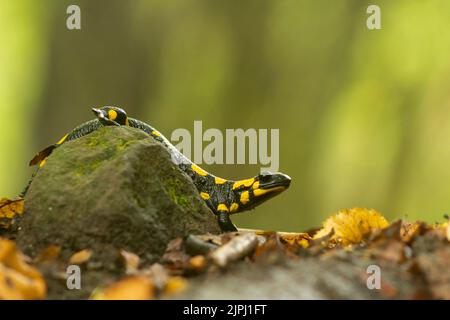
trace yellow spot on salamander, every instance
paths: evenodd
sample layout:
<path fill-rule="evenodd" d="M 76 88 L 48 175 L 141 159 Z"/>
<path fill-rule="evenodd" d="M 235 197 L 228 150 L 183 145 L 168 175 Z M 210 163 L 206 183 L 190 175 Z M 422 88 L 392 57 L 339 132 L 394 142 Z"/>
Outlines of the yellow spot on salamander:
<path fill-rule="evenodd" d="M 247 203 L 250 201 L 249 194 L 249 192 L 248 191 L 244 191 L 244 193 L 243 191 L 240 197 L 240 202 L 245 205 Z"/>
<path fill-rule="evenodd" d="M 59 140 L 59 141 L 55 144 L 60 145 L 67 139 L 68 135 L 67 133 L 66 135 Z"/>
<path fill-rule="evenodd" d="M 229 210 L 225 204 L 219 204 L 217 208 L 217 211 L 223 211 L 221 212 L 225 211 L 228 212 Z"/>
<path fill-rule="evenodd" d="M 114 110 L 109 110 L 108 112 L 108 116 L 110 120 L 114 121 L 117 117 L 117 112 Z"/>
<path fill-rule="evenodd" d="M 215 177 L 215 183 L 218 184 L 223 184 L 227 181 L 225 179 L 217 177 Z"/>
<path fill-rule="evenodd" d="M 239 206 L 237 203 L 232 203 L 230 207 L 230 212 L 236 212 L 238 210 Z"/>
<path fill-rule="evenodd" d="M 252 185 L 255 179 L 254 178 L 250 178 L 248 179 L 237 181 L 234 183 L 232 188 L 233 190 L 238 188 L 242 186 L 248 187 Z"/>
<path fill-rule="evenodd" d="M 269 189 L 257 189 L 253 191 L 254 195 L 255 196 L 257 197 L 268 193 L 275 192 L 279 192 L 284 190 L 286 188 L 279 186 L 281 187 L 276 187 Z"/>
<path fill-rule="evenodd" d="M 194 164 L 192 164 L 191 167 L 193 171 L 202 176 L 206 176 L 208 173 L 196 165 Z"/>
<path fill-rule="evenodd" d="M 47 158 L 45 158 L 39 163 L 39 167 L 42 168 L 45 164 L 47 160 Z"/>
<path fill-rule="evenodd" d="M 153 132 L 152 130 L 152 135 L 160 137 L 161 135 L 162 134 L 157 131 L 155 129 Z"/>
<path fill-rule="evenodd" d="M 261 182 L 257 181 L 253 184 L 252 188 L 254 189 L 258 189 L 260 184 L 260 183 Z"/>
<path fill-rule="evenodd" d="M 210 195 L 209 194 L 204 192 L 200 192 L 200 195 L 202 199 L 206 200 L 210 199 Z"/>
<path fill-rule="evenodd" d="M 129 126 L 129 122 L 128 118 L 126 118 L 125 123 L 126 126 Z"/>

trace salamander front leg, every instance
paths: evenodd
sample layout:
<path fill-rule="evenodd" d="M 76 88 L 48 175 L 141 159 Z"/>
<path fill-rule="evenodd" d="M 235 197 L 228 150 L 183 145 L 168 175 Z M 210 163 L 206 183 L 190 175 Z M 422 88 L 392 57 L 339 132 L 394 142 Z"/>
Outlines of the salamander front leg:
<path fill-rule="evenodd" d="M 218 212 L 218 222 L 220 227 L 223 232 L 232 232 L 237 231 L 237 229 L 235 225 L 232 222 L 229 216 L 229 213 L 225 211 L 220 211 L 222 212 Z"/>

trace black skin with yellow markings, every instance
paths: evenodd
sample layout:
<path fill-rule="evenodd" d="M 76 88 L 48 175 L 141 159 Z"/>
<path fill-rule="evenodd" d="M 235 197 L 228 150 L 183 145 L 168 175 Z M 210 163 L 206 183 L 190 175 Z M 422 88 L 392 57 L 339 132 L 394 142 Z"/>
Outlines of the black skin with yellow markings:
<path fill-rule="evenodd" d="M 38 164 L 43 167 L 46 159 L 54 149 L 66 142 L 88 134 L 104 126 L 118 126 L 125 125 L 142 130 L 166 146 L 172 156 L 172 161 L 191 178 L 198 191 L 200 196 L 211 210 L 218 218 L 218 223 L 223 231 L 237 231 L 230 218 L 230 214 L 236 213 L 252 209 L 258 205 L 285 190 L 289 187 L 291 180 L 286 174 L 265 172 L 252 178 L 236 181 L 219 178 L 209 173 L 196 165 L 177 150 L 161 133 L 151 126 L 139 120 L 127 117 L 126 112 L 120 108 L 108 106 L 97 109 L 92 109 L 97 118 L 87 122 L 77 127 L 55 144 L 45 149 L 39 153 L 30 161 L 30 165 Z"/>

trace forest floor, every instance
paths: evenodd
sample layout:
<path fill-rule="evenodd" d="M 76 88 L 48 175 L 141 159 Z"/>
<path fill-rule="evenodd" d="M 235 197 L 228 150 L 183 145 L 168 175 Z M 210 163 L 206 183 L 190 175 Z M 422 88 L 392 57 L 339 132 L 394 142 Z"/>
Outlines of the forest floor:
<path fill-rule="evenodd" d="M 438 225 L 430 225 L 420 222 L 410 223 L 400 220 L 389 224 L 377 211 L 356 208 L 341 211 L 325 221 L 322 228 L 306 233 L 269 232 L 243 229 L 238 232 L 218 234 L 191 235 L 174 239 L 169 243 L 164 254 L 157 262 L 146 264 L 134 253 L 124 250 L 117 251 L 117 261 L 113 266 L 109 262 L 101 263 L 101 253 L 87 248 L 76 253 L 67 259 L 62 256 L 60 246 L 51 245 L 32 258 L 26 258 L 18 249 L 13 240 L 0 239 L 0 297 L 6 299 L 161 299 L 450 299 L 450 227 L 448 222 Z M 70 266 L 79 266 L 80 279 Z"/>

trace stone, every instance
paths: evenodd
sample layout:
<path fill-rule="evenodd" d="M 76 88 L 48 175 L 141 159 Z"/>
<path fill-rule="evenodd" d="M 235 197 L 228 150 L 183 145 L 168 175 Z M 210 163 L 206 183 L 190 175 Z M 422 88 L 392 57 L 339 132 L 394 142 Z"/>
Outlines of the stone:
<path fill-rule="evenodd" d="M 172 239 L 190 234 L 221 233 L 216 218 L 199 196 L 197 190 L 188 176 L 172 163 L 170 155 L 164 146 L 138 129 L 127 127 L 104 127 L 84 137 L 65 143 L 54 151 L 45 164 L 37 173 L 25 197 L 25 212 L 19 224 L 17 240 L 21 248 L 31 256 L 50 245 L 59 245 L 67 255 L 86 248 L 94 250 L 93 259 L 112 262 L 117 258 L 117 251 L 123 248 L 140 256 L 144 261 L 153 262 L 162 255 L 168 242 Z"/>

